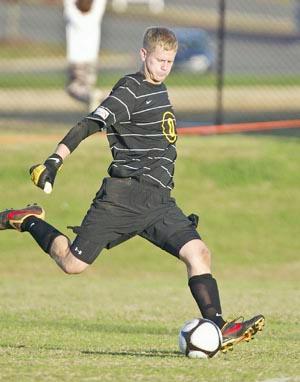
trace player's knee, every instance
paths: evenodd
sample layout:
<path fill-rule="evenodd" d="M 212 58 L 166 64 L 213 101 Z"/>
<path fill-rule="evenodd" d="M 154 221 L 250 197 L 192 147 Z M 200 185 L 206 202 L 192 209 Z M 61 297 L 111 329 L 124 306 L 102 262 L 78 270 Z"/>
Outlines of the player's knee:
<path fill-rule="evenodd" d="M 64 272 L 67 274 L 78 274 L 83 272 L 90 264 L 85 263 L 74 256 L 70 249 L 70 240 L 66 237 L 61 235 L 55 239 L 51 247 L 50 255 Z"/>
<path fill-rule="evenodd" d="M 199 251 L 197 254 L 203 262 L 208 263 L 210 264 L 211 260 L 211 254 L 209 250 L 206 245 L 202 242 L 201 243 L 202 245 L 200 246 Z"/>
<path fill-rule="evenodd" d="M 211 260 L 211 254 L 208 248 L 203 241 L 199 240 L 192 240 L 184 245 L 180 251 L 180 258 L 185 264 L 189 266 L 193 266 L 199 264 L 204 264 L 208 266 L 210 266 Z"/>
<path fill-rule="evenodd" d="M 64 264 L 62 268 L 65 273 L 69 275 L 79 274 L 81 273 L 87 268 L 88 264 L 84 264 L 84 265 L 76 263 L 70 262 L 72 263 L 68 263 L 68 262 Z"/>
<path fill-rule="evenodd" d="M 60 265 L 61 265 L 61 267 L 65 273 L 70 275 L 75 274 L 79 274 L 83 272 L 83 271 L 90 265 L 82 261 L 77 258 L 69 251 L 68 255 L 64 258 Z"/>
<path fill-rule="evenodd" d="M 50 252 L 51 253 L 49 253 L 51 257 L 56 257 L 63 258 L 67 256 L 70 250 L 70 243 L 69 239 L 66 236 L 62 235 L 58 235 L 54 240 L 51 245 Z"/>

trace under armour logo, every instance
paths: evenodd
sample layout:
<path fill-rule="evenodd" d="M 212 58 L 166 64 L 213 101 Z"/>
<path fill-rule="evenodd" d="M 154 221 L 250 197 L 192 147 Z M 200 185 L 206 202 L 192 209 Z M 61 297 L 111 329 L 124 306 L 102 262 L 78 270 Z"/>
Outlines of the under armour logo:
<path fill-rule="evenodd" d="M 82 254 L 82 250 L 78 250 L 80 249 L 77 247 L 75 247 L 74 251 L 80 255 Z"/>

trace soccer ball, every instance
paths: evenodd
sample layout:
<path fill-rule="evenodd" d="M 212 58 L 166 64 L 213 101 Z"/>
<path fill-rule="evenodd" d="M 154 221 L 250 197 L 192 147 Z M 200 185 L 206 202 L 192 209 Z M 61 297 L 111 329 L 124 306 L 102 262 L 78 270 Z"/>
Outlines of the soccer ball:
<path fill-rule="evenodd" d="M 211 358 L 220 350 L 222 343 L 222 334 L 220 330 L 217 325 L 213 322 L 207 319 L 200 319 L 193 319 L 186 322 L 180 330 L 179 335 L 179 346 L 180 352 L 191 358 Z"/>

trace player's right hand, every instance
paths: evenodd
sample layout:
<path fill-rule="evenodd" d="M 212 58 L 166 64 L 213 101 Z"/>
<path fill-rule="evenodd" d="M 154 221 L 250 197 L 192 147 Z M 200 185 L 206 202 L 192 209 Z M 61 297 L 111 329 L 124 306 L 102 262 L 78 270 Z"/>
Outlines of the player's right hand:
<path fill-rule="evenodd" d="M 63 163 L 63 159 L 57 154 L 53 154 L 42 164 L 38 164 L 31 167 L 29 171 L 31 176 L 31 179 L 36 186 L 40 188 L 46 193 L 51 193 L 57 172 L 61 168 Z"/>

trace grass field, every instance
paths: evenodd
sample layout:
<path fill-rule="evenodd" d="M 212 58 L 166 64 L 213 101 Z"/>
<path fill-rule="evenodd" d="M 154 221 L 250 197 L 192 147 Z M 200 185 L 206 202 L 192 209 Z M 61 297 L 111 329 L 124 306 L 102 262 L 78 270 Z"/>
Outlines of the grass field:
<path fill-rule="evenodd" d="M 266 316 L 266 329 L 250 343 L 237 346 L 233 352 L 208 360 L 190 360 L 178 353 L 177 340 L 178 330 L 185 320 L 198 316 L 197 308 L 189 292 L 184 267 L 180 262 L 139 238 L 135 238 L 109 252 L 105 251 L 84 274 L 73 276 L 64 275 L 47 256 L 34 244 L 29 235 L 10 231 L 0 232 L 0 355 L 0 381 L 36 381 L 165 381 L 204 382 L 300 381 L 299 357 L 299 264 L 300 242 L 299 238 L 300 190 L 299 166 L 300 160 L 299 139 L 241 135 L 237 136 L 195 137 L 181 137 L 178 143 L 179 159 L 177 167 L 175 196 L 178 203 L 186 213 L 200 213 L 200 232 L 213 253 L 213 272 L 219 283 L 225 317 L 233 318 L 241 314 L 247 317 L 259 312 Z M 4 144 L 3 138 L 8 132 L 0 131 L 1 154 L 0 169 L 0 208 L 22 206 L 29 202 L 40 202 L 47 211 L 47 220 L 66 233 L 66 226 L 78 224 L 106 171 L 110 158 L 105 138 L 97 136 L 91 137 L 78 148 L 66 162 L 57 180 L 53 194 L 47 196 L 31 185 L 28 175 L 28 168 L 52 152 L 56 142 L 50 136 L 48 141 L 40 140 Z"/>
<path fill-rule="evenodd" d="M 66 80 L 66 76 L 64 72 L 48 73 L 35 73 L 34 67 L 31 73 L 0 73 L 0 78 L 1 88 L 6 89 L 50 89 L 63 88 Z M 232 87 L 263 86 L 274 86 L 278 87 L 293 86 L 300 86 L 300 75 L 263 76 L 227 75 L 224 80 L 224 85 Z M 203 87 L 215 87 L 217 79 L 215 73 L 200 75 L 197 73 L 190 73 L 174 71 L 165 83 L 169 86 L 184 87 L 192 87 L 196 86 Z M 101 87 L 112 87 L 124 73 L 123 71 L 113 71 L 115 72 L 102 71 L 98 79 L 97 85 Z"/>

